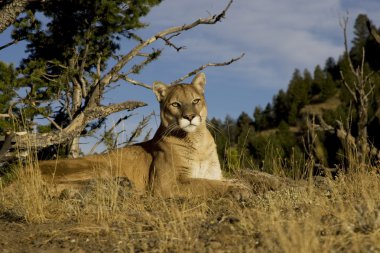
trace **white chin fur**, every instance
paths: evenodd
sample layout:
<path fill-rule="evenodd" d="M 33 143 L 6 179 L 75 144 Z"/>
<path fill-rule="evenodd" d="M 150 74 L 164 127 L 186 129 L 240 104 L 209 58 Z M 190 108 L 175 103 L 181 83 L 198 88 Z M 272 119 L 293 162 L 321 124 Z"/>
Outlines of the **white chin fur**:
<path fill-rule="evenodd" d="M 190 133 L 195 131 L 197 127 L 198 126 L 193 125 L 189 125 L 186 127 L 181 129 L 184 130 L 186 132 Z"/>
<path fill-rule="evenodd" d="M 184 118 L 181 118 L 179 121 L 179 127 L 186 132 L 190 133 L 195 131 L 200 124 L 200 118 L 201 117 L 197 116 L 193 118 L 191 122 L 188 120 Z"/>

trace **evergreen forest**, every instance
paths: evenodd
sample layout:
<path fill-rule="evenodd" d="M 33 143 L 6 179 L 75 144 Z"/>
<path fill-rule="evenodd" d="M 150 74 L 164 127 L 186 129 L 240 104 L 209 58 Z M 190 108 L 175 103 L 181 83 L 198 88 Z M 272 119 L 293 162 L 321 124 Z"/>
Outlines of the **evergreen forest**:
<path fill-rule="evenodd" d="M 303 70 L 295 69 L 289 82 L 287 90 L 280 90 L 264 108 L 258 106 L 251 112 L 242 112 L 238 118 L 234 119 L 228 116 L 223 120 L 213 118 L 210 123 L 214 126 L 219 155 L 226 168 L 252 167 L 274 173 L 277 167 L 288 168 L 288 175 L 294 177 L 301 177 L 306 175 L 311 171 L 305 171 L 305 163 L 313 161 L 313 174 L 323 174 L 341 169 L 348 169 L 347 153 L 344 146 L 339 138 L 339 129 L 346 135 L 340 139 L 349 138 L 355 139 L 359 136 L 358 122 L 364 108 L 367 120 L 364 125 L 367 131 L 368 148 L 364 160 L 370 163 L 377 163 L 379 158 L 378 150 L 380 146 L 380 45 L 376 40 L 377 30 L 366 15 L 362 14 L 356 18 L 354 26 L 354 33 L 350 48 L 337 59 L 331 57 L 326 59 L 324 67 L 318 65 L 312 70 L 307 69 Z M 356 74 L 360 74 L 363 80 L 363 90 L 368 101 L 366 107 L 357 106 L 355 92 L 361 92 L 353 88 L 358 82 Z"/>
<path fill-rule="evenodd" d="M 161 55 L 161 50 L 149 47 L 150 53 L 140 53 L 155 41 L 161 39 L 170 47 L 181 50 L 170 43 L 169 39 L 186 30 L 193 28 L 197 23 L 162 32 L 144 41 L 134 33 L 147 25 L 139 20 L 149 13 L 150 9 L 162 2 L 158 0 L 145 0 L 126 5 L 121 1 L 74 1 L 70 6 L 64 1 L 58 1 L 54 4 L 37 2 L 25 3 L 23 14 L 13 20 L 12 42 L 3 46 L 0 50 L 22 41 L 27 41 L 27 57 L 16 67 L 0 61 L 0 115 L 5 116 L 0 118 L 0 136 L 15 138 L 11 133 L 27 130 L 41 134 L 31 146 L 38 146 L 38 159 L 50 159 L 56 155 L 76 157 L 80 156 L 79 138 L 93 135 L 103 127 L 109 114 L 125 110 L 130 111 L 146 105 L 142 102 L 130 101 L 106 106 L 102 104 L 103 94 L 117 85 L 118 79 L 150 89 L 149 85 L 130 78 Z M 362 164 L 374 164 L 379 162 L 380 134 L 380 47 L 379 30 L 366 14 L 360 14 L 355 21 L 352 36 L 346 36 L 347 20 L 342 20 L 342 29 L 345 36 L 345 49 L 338 59 L 328 58 L 323 66 L 303 70 L 295 69 L 286 90 L 280 90 L 264 108 L 258 106 L 251 112 L 242 112 L 237 119 L 227 116 L 224 120 L 212 118 L 209 123 L 216 139 L 220 160 L 227 171 L 236 168 L 253 168 L 273 173 L 279 168 L 293 178 L 300 178 L 310 174 L 323 174 L 341 169 L 350 170 L 350 156 L 356 153 Z M 115 134 L 110 129 L 99 137 L 109 149 L 116 148 Z M 117 55 L 121 42 L 136 46 L 126 55 Z M 147 125 L 148 117 L 131 135 L 131 140 L 141 134 L 141 129 Z M 213 24 L 221 20 L 221 16 L 215 15 L 205 20 L 203 24 Z M 128 71 L 122 72 L 123 68 L 134 58 L 140 58 Z M 20 137 L 17 146 L 25 148 L 31 145 Z M 0 140 L 4 150 L 0 150 L 0 156 L 9 150 L 4 140 Z M 41 19 L 41 13 L 49 21 L 45 26 Z M 127 120 L 127 116 L 120 119 L 117 124 Z M 43 119 L 42 123 L 36 125 L 36 120 Z M 115 65 L 110 64 L 109 59 L 114 59 Z M 23 96 L 18 95 L 21 90 L 26 92 Z M 348 41 L 347 37 L 353 37 L 352 41 Z M 70 32 L 61 33 L 62 29 Z M 311 166 L 304 165 L 311 162 Z"/>

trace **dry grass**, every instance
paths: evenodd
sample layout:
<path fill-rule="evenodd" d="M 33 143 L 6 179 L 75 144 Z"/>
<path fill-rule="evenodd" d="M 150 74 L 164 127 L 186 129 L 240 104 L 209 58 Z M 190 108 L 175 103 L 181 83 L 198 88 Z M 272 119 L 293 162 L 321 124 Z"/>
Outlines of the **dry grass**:
<path fill-rule="evenodd" d="M 326 100 L 325 102 L 321 103 L 311 104 L 304 106 L 301 110 L 301 114 L 312 115 L 323 115 L 323 112 L 326 111 L 331 110 L 335 110 L 341 103 L 340 98 L 339 100 L 340 92 L 337 92 L 334 96 Z"/>
<path fill-rule="evenodd" d="M 230 198 L 212 199 L 161 199 L 147 195 L 138 195 L 122 180 L 96 180 L 89 182 L 83 190 L 75 192 L 65 191 L 58 197 L 54 197 L 54 187 L 43 182 L 36 166 L 30 166 L 17 173 L 17 179 L 9 186 L 0 188 L 0 216 L 2 223 L 7 223 L 7 234 L 17 233 L 21 243 L 24 237 L 34 237 L 33 244 L 20 245 L 15 249 L 30 250 L 36 247 L 47 250 L 62 247 L 77 250 L 107 252 L 139 252 L 143 251 L 162 252 L 211 252 L 215 251 L 228 252 L 380 252 L 380 176 L 374 172 L 364 172 L 340 175 L 336 179 L 320 178 L 308 182 L 287 180 L 276 177 L 264 177 L 260 174 L 249 172 L 243 172 L 242 180 L 251 186 L 255 194 L 253 198 L 244 202 L 238 202 Z M 15 229 L 9 229 L 12 221 L 25 226 L 24 235 Z M 39 231 L 32 230 L 37 226 Z"/>

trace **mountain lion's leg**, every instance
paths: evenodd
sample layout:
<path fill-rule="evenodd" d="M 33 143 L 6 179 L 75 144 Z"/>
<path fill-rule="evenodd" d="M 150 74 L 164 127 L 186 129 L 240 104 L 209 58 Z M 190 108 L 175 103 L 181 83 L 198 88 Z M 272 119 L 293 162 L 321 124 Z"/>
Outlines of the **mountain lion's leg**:
<path fill-rule="evenodd" d="M 155 195 L 159 195 L 163 197 L 182 196 L 189 197 L 193 196 L 204 197 L 221 197 L 229 195 L 233 196 L 236 200 L 242 200 L 247 199 L 251 197 L 251 192 L 248 187 L 230 182 L 224 181 L 212 180 L 196 178 L 186 178 L 171 182 L 165 182 L 155 186 L 154 193 Z"/>

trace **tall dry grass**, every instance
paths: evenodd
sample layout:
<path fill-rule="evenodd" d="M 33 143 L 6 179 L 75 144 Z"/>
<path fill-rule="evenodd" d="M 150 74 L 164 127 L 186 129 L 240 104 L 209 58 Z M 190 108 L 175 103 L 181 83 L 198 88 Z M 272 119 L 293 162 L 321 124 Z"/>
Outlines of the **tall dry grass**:
<path fill-rule="evenodd" d="M 48 223 L 58 227 L 62 224 L 69 224 L 71 228 L 54 235 L 48 235 L 47 241 L 52 242 L 60 235 L 74 235 L 80 238 L 95 238 L 98 247 L 110 247 L 103 250 L 112 250 L 124 252 L 146 251 L 159 252 L 212 252 L 216 251 L 227 252 L 380 252 L 380 177 L 377 168 L 369 168 L 348 173 L 341 173 L 334 179 L 330 177 L 318 178 L 309 177 L 309 181 L 284 179 L 276 176 L 270 177 L 260 185 L 259 174 L 248 171 L 237 170 L 236 175 L 243 175 L 239 179 L 250 186 L 256 194 L 250 199 L 241 203 L 229 197 L 217 199 L 196 198 L 192 199 L 179 198 L 163 199 L 145 194 L 138 194 L 132 190 L 127 180 L 113 178 L 88 181 L 81 190 L 68 190 L 57 195 L 53 184 L 43 181 L 38 169 L 38 164 L 32 158 L 27 166 L 19 169 L 13 182 L 9 185 L 0 187 L 0 212 L 17 218 L 26 224 L 35 224 Z M 281 161 L 273 159 L 276 171 L 281 175 Z M 77 246 L 84 248 L 88 247 L 84 243 Z M 309 162 L 303 166 L 311 166 Z"/>
<path fill-rule="evenodd" d="M 15 168 L 10 171 L 4 177 L 5 180 L 1 180 L 1 185 L 0 189 L 2 197 L 2 204 L 8 208 L 14 216 L 24 219 L 28 222 L 42 222 L 46 220 L 46 214 L 45 210 L 48 203 L 47 198 L 47 191 L 46 184 L 42 179 L 37 160 L 35 151 L 30 144 L 27 151 L 28 155 L 25 162 L 19 160 L 19 164 L 14 166 Z"/>

